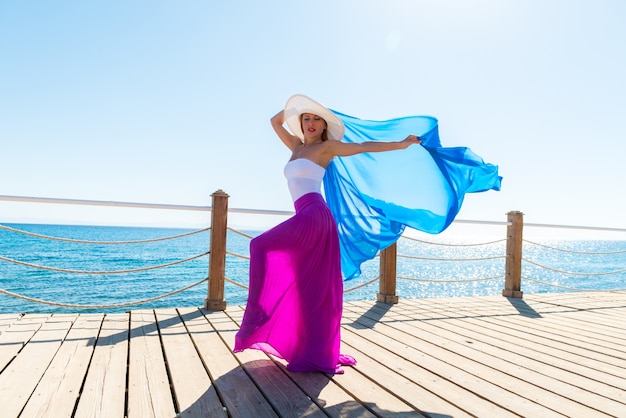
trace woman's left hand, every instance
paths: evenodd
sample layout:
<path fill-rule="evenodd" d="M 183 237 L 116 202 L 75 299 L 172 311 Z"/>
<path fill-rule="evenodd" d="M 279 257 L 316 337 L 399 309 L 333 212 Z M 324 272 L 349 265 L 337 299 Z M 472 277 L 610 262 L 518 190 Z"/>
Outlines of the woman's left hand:
<path fill-rule="evenodd" d="M 414 144 L 420 144 L 422 143 L 422 139 L 420 139 L 417 135 L 411 134 L 410 134 L 401 142 L 407 146 L 405 147 L 407 147 Z"/>

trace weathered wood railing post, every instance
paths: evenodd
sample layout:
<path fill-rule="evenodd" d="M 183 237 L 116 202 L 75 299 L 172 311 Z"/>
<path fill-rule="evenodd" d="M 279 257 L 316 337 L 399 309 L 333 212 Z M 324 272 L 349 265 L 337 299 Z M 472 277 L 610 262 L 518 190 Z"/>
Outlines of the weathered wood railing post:
<path fill-rule="evenodd" d="M 505 286 L 501 294 L 506 297 L 523 298 L 523 293 L 521 290 L 521 275 L 522 251 L 523 213 L 518 211 L 512 211 L 507 214 L 509 224 L 507 228 L 506 261 L 505 272 Z"/>
<path fill-rule="evenodd" d="M 396 271 L 397 243 L 394 243 L 380 252 L 380 267 L 379 292 L 377 295 L 377 301 L 388 304 L 394 304 L 398 303 L 398 297 L 396 294 Z"/>
<path fill-rule="evenodd" d="M 208 295 L 204 302 L 204 309 L 215 311 L 226 309 L 226 302 L 224 296 L 225 263 L 226 251 L 227 222 L 228 206 L 228 199 L 229 195 L 220 189 L 212 194 L 211 226 L 210 239 L 209 269 L 208 288 Z"/>

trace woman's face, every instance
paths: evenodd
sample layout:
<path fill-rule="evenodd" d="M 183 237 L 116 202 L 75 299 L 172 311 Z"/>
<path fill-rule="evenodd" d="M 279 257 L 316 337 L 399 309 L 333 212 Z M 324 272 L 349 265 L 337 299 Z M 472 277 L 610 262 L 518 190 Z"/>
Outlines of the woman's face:
<path fill-rule="evenodd" d="M 312 137 L 316 137 L 322 135 L 327 126 L 326 121 L 317 115 L 308 113 L 301 114 L 301 120 L 302 130 L 305 136 Z"/>

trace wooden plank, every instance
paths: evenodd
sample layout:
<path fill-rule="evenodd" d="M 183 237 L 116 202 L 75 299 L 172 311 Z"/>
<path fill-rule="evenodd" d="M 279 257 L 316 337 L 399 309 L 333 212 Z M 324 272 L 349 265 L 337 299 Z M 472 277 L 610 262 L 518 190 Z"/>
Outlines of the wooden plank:
<path fill-rule="evenodd" d="M 559 313 L 542 316 L 540 321 L 525 321 L 524 317 L 509 318 L 505 321 L 495 321 L 490 318 L 490 328 L 498 328 L 503 332 L 513 332 L 520 329 L 538 330 L 544 332 L 535 337 L 536 333 L 520 333 L 520 338 L 528 338 L 533 340 L 543 338 L 543 343 L 552 344 L 553 341 L 560 344 L 559 351 L 567 350 L 573 347 L 580 347 L 579 340 L 584 344 L 583 349 L 577 350 L 583 358 L 592 355 L 594 351 L 601 353 L 604 361 L 614 368 L 621 362 L 621 367 L 624 368 L 624 350 L 623 343 L 626 333 L 623 329 L 623 322 L 626 317 L 626 311 L 622 317 L 622 321 L 616 322 L 612 329 L 605 322 L 601 326 L 597 325 L 594 319 L 604 315 L 598 315 L 596 311 L 576 310 L 565 314 L 568 318 L 564 319 L 563 313 Z M 589 346 L 590 341 L 594 341 L 595 348 Z M 617 338 L 607 337 L 606 334 L 614 335 Z M 568 328 L 568 332 L 561 331 Z M 607 353 L 609 357 L 604 357 Z M 622 340 L 620 344 L 620 335 Z"/>
<path fill-rule="evenodd" d="M 559 293 L 530 295 L 525 295 L 523 300 L 527 303 L 532 302 L 534 306 L 538 306 L 542 307 L 551 306 L 553 311 L 560 310 L 564 312 L 587 310 L 593 311 L 601 315 L 603 319 L 608 321 L 623 318 L 623 310 L 625 307 L 626 297 L 624 293 L 614 292 L 585 292 L 581 293 Z"/>
<path fill-rule="evenodd" d="M 287 363 L 280 359 L 274 359 L 279 366 L 284 374 L 287 374 L 310 399 L 327 414 L 334 417 L 367 417 L 374 415 L 350 394 L 327 375 L 322 373 L 295 373 L 287 371 L 285 367 Z M 269 357 L 257 350 L 247 350 L 239 354 L 239 358 L 244 364 L 250 365 Z M 239 326 L 243 317 L 243 310 L 234 308 L 228 310 L 227 313 Z M 318 411 L 311 407 L 306 411 L 310 414 Z"/>
<path fill-rule="evenodd" d="M 531 328 L 528 331 L 525 324 L 513 319 L 509 316 L 500 317 L 496 318 L 487 316 L 478 317 L 470 311 L 463 313 L 465 320 L 472 321 L 480 326 L 488 327 L 501 333 L 517 339 L 516 340 L 519 345 L 524 347 L 531 346 L 536 350 L 540 352 L 548 351 L 558 357 L 565 355 L 576 357 L 576 363 L 585 365 L 608 374 L 612 374 L 622 378 L 626 377 L 625 369 L 623 367 L 623 357 L 616 357 L 595 351 L 596 350 L 589 350 L 589 346 L 583 348 L 576 345 L 572 345 L 570 341 L 562 341 L 553 337 L 550 333 L 540 331 L 536 331 Z M 616 363 L 622 363 L 618 368 Z"/>
<path fill-rule="evenodd" d="M 21 314 L 16 314 L 9 313 L 5 314 L 0 314 L 0 335 L 14 323 L 19 320 L 22 316 Z"/>
<path fill-rule="evenodd" d="M 346 374 L 333 376 L 331 382 L 327 381 L 328 377 L 320 373 L 293 373 L 287 372 L 309 396 L 316 396 L 316 390 L 308 391 L 305 386 L 312 384 L 325 389 L 330 387 L 328 391 L 332 398 L 337 398 L 337 394 L 343 394 L 339 397 L 344 402 L 336 402 L 329 405 L 325 396 L 317 389 L 319 395 L 319 402 L 324 408 L 325 412 L 334 416 L 363 416 L 368 411 L 355 400 L 353 396 L 366 398 L 368 407 L 384 415 L 398 413 L 398 416 L 421 416 L 414 409 L 402 401 L 396 396 L 391 394 L 384 389 L 350 368 L 346 368 Z M 343 384 L 362 391 L 355 390 L 352 397 L 336 385 L 342 379 Z M 242 312 L 230 309 L 226 312 L 236 321 L 240 321 Z M 254 356 L 259 354 L 256 350 L 248 350 L 240 355 L 247 354 Z M 324 382 L 317 381 L 309 382 L 312 377 L 324 379 Z M 241 360 L 245 363 L 254 361 L 254 359 Z M 261 386 L 265 388 L 266 384 Z"/>
<path fill-rule="evenodd" d="M 364 418 L 376 416 L 367 408 L 360 403 L 353 395 L 349 393 L 332 377 L 322 373 L 297 373 L 287 371 L 285 363 L 277 359 L 283 372 L 289 374 L 290 378 L 299 386 L 304 393 L 308 396 L 327 414 L 332 417 L 342 417 L 350 418 L 362 417 Z"/>
<path fill-rule="evenodd" d="M 583 324 L 586 322 L 593 322 L 594 314 L 586 311 L 546 315 L 541 321 L 528 321 L 524 316 L 513 316 L 502 319 L 512 324 L 517 324 L 524 329 L 524 333 L 530 333 L 547 338 L 558 339 L 568 344 L 574 345 L 588 351 L 597 351 L 615 358 L 616 361 L 621 361 L 621 366 L 626 366 L 626 359 L 624 355 L 623 339 L 607 336 L 603 336 L 597 334 L 595 329 L 585 328 Z M 623 334 L 621 328 L 615 328 L 613 334 L 618 335 Z"/>
<path fill-rule="evenodd" d="M 473 348 L 492 356 L 504 359 L 514 359 L 515 364 L 542 374 L 547 374 L 563 382 L 570 382 L 578 387 L 587 391 L 596 393 L 614 400 L 621 401 L 626 394 L 622 388 L 626 387 L 626 380 L 591 369 L 582 365 L 576 364 L 575 359 L 555 351 L 548 356 L 531 348 L 520 347 L 513 338 L 502 338 L 502 334 L 485 327 L 479 323 L 475 324 L 469 320 L 459 321 L 448 321 L 442 320 L 437 323 L 438 327 L 434 329 L 428 327 L 428 321 L 421 321 L 415 326 L 422 332 L 434 332 L 446 338 L 462 342 L 470 343 Z"/>
<path fill-rule="evenodd" d="M 159 335 L 153 311 L 131 311 L 130 334 L 128 394 L 128 409 L 127 413 L 129 418 L 145 418 L 172 417 L 176 414 L 163 354 Z"/>
<path fill-rule="evenodd" d="M 200 316 L 183 313 L 182 317 L 204 363 L 208 367 L 212 382 L 230 417 L 266 416 L 278 416 L 271 406 L 241 367 L 234 356 L 204 315 Z M 210 312 L 202 312 L 208 316 L 212 316 Z"/>
<path fill-rule="evenodd" d="M 493 384 L 460 369 L 457 364 L 451 364 L 437 357 L 438 353 L 436 349 L 432 353 L 422 351 L 420 344 L 385 326 L 366 316 L 364 311 L 357 306 L 348 303 L 344 308 L 344 318 L 353 320 L 352 328 L 356 329 L 355 334 L 386 350 L 386 354 L 377 354 L 377 360 L 384 364 L 389 362 L 398 373 L 453 405 L 453 410 L 462 409 L 463 413 L 475 416 L 496 416 L 500 417 L 517 416 L 511 411 L 524 400 L 514 396 L 505 396 L 505 399 L 500 399 L 501 395 L 506 395 L 502 389 Z M 536 410 L 540 412 L 537 416 L 555 416 L 559 415 L 537 405 Z M 440 401 L 436 401 L 436 406 L 424 405 L 420 407 L 421 410 L 430 411 L 441 406 Z M 436 410 L 437 413 L 448 414 L 445 410 Z"/>
<path fill-rule="evenodd" d="M 507 351 L 509 353 L 517 351 L 522 357 L 513 357 L 512 361 L 521 366 L 533 367 L 533 358 L 546 364 L 535 364 L 534 369 L 537 373 L 546 374 L 552 378 L 565 382 L 579 388 L 570 392 L 568 396 L 573 400 L 581 403 L 610 415 L 620 415 L 620 411 L 626 410 L 626 393 L 624 389 L 626 385 L 626 380 L 615 376 L 621 369 L 612 364 L 606 366 L 605 371 L 599 372 L 596 363 L 590 363 L 591 357 L 599 357 L 598 353 L 585 353 L 579 357 L 567 353 L 566 348 L 575 344 L 568 340 L 571 336 L 566 337 L 553 333 L 548 333 L 542 338 L 533 338 L 533 345 L 523 343 L 528 334 L 516 332 L 515 330 L 532 328 L 522 321 L 533 322 L 532 329 L 540 329 L 545 318 L 552 317 L 557 319 L 563 316 L 564 312 L 556 312 L 548 314 L 541 312 L 540 318 L 530 318 L 518 315 L 520 323 L 512 332 L 510 325 L 503 322 L 494 317 L 477 316 L 471 309 L 463 309 L 464 317 L 464 323 L 456 328 L 455 332 L 466 333 L 468 328 L 474 329 L 479 334 L 491 331 L 495 339 L 508 340 L 512 346 L 519 348 Z M 439 322 L 444 323 L 454 324 L 455 320 Z M 585 311 L 579 313 L 594 315 L 596 314 Z M 556 391 L 560 386 L 563 393 L 563 385 L 558 383 Z M 590 374 L 595 380 L 584 378 Z M 551 385 L 545 389 L 554 390 L 556 389 Z M 435 310 L 442 304 L 438 303 Z"/>
<path fill-rule="evenodd" d="M 526 362 L 526 367 L 519 363 L 524 363 L 519 352 L 509 352 L 493 350 L 487 353 L 477 349 L 473 341 L 469 341 L 465 338 L 460 338 L 457 333 L 441 330 L 440 326 L 445 320 L 436 321 L 399 321 L 391 326 L 412 336 L 429 335 L 429 342 L 474 362 L 487 366 L 504 374 L 516 377 L 512 379 L 504 379 L 496 383 L 507 390 L 525 394 L 530 399 L 552 409 L 568 413 L 593 414 L 592 410 L 586 410 L 581 403 L 597 411 L 605 411 L 611 414 L 615 414 L 624 409 L 624 404 L 607 398 L 594 392 L 584 385 L 576 386 L 568 381 L 576 377 L 571 374 L 567 376 L 558 369 L 548 364 Z M 530 397 L 529 393 L 536 391 L 541 394 L 543 390 L 548 390 L 552 393 L 561 397 L 551 403 L 549 396 L 543 395 L 539 398 Z M 569 413 L 567 407 L 571 408 Z"/>
<path fill-rule="evenodd" d="M 623 369 L 618 369 L 609 363 L 599 360 L 597 356 L 584 350 L 575 349 L 559 341 L 537 337 L 537 336 L 520 332 L 518 327 L 514 327 L 502 321 L 493 321 L 489 319 L 478 320 L 473 318 L 467 318 L 464 322 L 470 322 L 475 326 L 494 331 L 501 334 L 503 338 L 509 338 L 511 341 L 515 341 L 520 350 L 531 350 L 537 353 L 540 357 L 560 359 L 570 363 L 568 369 L 578 373 L 578 368 L 583 368 L 606 374 L 614 377 L 618 379 L 623 379 L 624 374 Z"/>
<path fill-rule="evenodd" d="M 34 319 L 15 320 L 1 335 L 0 333 L 0 371 L 2 370 L 16 357 L 19 352 L 34 334 L 40 329 L 42 325 L 49 316 L 38 316 Z"/>
<path fill-rule="evenodd" d="M 626 337 L 626 294 L 589 292 L 573 294 L 526 295 L 522 301 L 499 296 L 400 300 L 400 304 L 387 307 L 367 301 L 346 303 L 342 323 L 342 351 L 356 356 L 358 364 L 341 375 L 287 372 L 284 361 L 255 350 L 232 354 L 234 336 L 243 313 L 243 307 L 231 307 L 224 312 L 213 313 L 197 309 L 142 311 L 105 316 L 95 348 L 92 343 L 98 327 L 86 322 L 94 315 L 58 314 L 0 315 L 0 326 L 6 325 L 0 336 L 0 374 L 0 418 L 31 416 L 125 417 L 126 382 L 135 387 L 128 390 L 129 416 L 202 416 L 202 408 L 194 408 L 210 397 L 241 406 L 227 407 L 232 416 L 329 416 L 333 417 L 412 416 L 420 411 L 429 416 L 504 416 L 508 413 L 527 416 L 556 416 L 560 415 L 621 416 L 626 408 L 626 355 L 623 342 Z M 71 410 L 81 380 L 85 382 L 74 414 Z M 220 402 L 211 416 L 225 416 Z M 139 413 L 138 402 L 148 406 Z"/>
<path fill-rule="evenodd" d="M 358 362 L 355 370 L 381 385 L 379 391 L 389 393 L 406 400 L 412 405 L 415 411 L 421 411 L 429 416 L 446 415 L 457 417 L 467 417 L 474 416 L 462 409 L 463 405 L 457 406 L 449 400 L 442 397 L 436 393 L 447 393 L 451 391 L 459 392 L 459 388 L 399 356 L 384 349 L 367 339 L 366 334 L 347 327 L 343 333 L 344 351 L 354 355 Z M 362 402 L 371 403 L 370 395 L 358 387 L 350 388 L 350 383 L 337 379 L 340 384 L 360 398 Z M 383 410 L 388 408 L 386 402 L 377 403 Z M 351 380 L 353 373 L 344 376 L 346 380 Z M 506 416 L 505 412 L 500 416 Z"/>
<path fill-rule="evenodd" d="M 574 405 L 568 405 L 567 400 L 542 388 L 538 388 L 523 381 L 515 376 L 504 373 L 487 365 L 474 360 L 432 343 L 429 335 L 414 336 L 405 329 L 407 323 L 400 321 L 387 322 L 383 321 L 378 323 L 370 322 L 371 325 L 376 325 L 376 330 L 380 333 L 410 346 L 416 355 L 429 357 L 429 360 L 422 360 L 419 364 L 428 364 L 427 368 L 435 365 L 439 366 L 439 371 L 432 371 L 488 399 L 507 410 L 525 415 L 550 416 L 570 407 L 574 409 Z M 365 317 L 378 317 L 371 310 L 367 312 L 357 309 L 354 313 L 363 313 Z M 511 386 L 515 386 L 515 390 L 506 390 Z M 363 317 L 358 321 L 365 321 Z"/>
<path fill-rule="evenodd" d="M 626 313 L 622 313 L 621 316 L 607 316 L 604 312 L 600 312 L 595 310 L 586 310 L 586 312 L 576 311 L 565 311 L 558 315 L 550 315 L 549 320 L 558 326 L 561 320 L 565 326 L 571 325 L 575 329 L 587 330 L 589 327 L 593 327 L 592 332 L 610 340 L 613 338 L 624 338 L 626 331 L 623 326 L 623 319 L 626 315 Z M 598 308 L 602 310 L 607 308 Z"/>
<path fill-rule="evenodd" d="M 280 415 L 286 417 L 317 416 L 322 417 L 326 416 L 317 404 L 298 387 L 288 375 L 290 373 L 273 361 L 265 354 L 257 350 L 246 350 L 236 355 L 248 375 L 252 378 L 276 411 L 280 411 Z M 214 312 L 207 316 L 230 350 L 233 350 L 235 343 L 235 335 L 239 327 L 232 319 L 223 312 Z"/>
<path fill-rule="evenodd" d="M 121 314 L 107 314 L 103 321 L 94 352 L 75 414 L 76 417 L 104 418 L 123 418 L 125 414 L 125 399 L 129 329 L 129 313 Z"/>
<path fill-rule="evenodd" d="M 56 417 L 71 417 L 94 349 L 95 343 L 103 317 L 102 313 L 93 315 L 82 315 L 77 318 L 33 393 L 31 398 L 20 415 L 25 418 Z"/>
<path fill-rule="evenodd" d="M 158 309 L 156 314 L 163 344 L 166 359 L 170 373 L 172 385 L 181 417 L 213 417 L 224 416 L 224 409 L 211 382 L 210 378 L 178 313 L 175 309 Z M 187 311 L 185 315 L 189 318 L 194 317 L 194 312 Z M 197 315 L 202 316 L 196 309 Z"/>
<path fill-rule="evenodd" d="M 599 337 L 603 340 L 617 342 L 626 336 L 626 330 L 623 329 L 621 321 L 625 317 L 617 318 L 609 318 L 605 315 L 593 310 L 576 310 L 568 308 L 554 312 L 550 312 L 541 316 L 542 322 L 545 328 L 551 328 L 559 331 L 570 328 L 573 330 L 580 331 L 576 336 L 592 335 L 594 339 Z M 526 304 L 527 308 L 520 308 L 520 314 L 524 315 L 528 309 L 533 309 L 530 305 Z M 537 310 L 543 312 L 541 304 L 537 304 Z"/>
<path fill-rule="evenodd" d="M 423 398 L 432 395 L 405 377 L 384 366 L 359 349 L 344 342 L 342 351 L 347 352 L 359 359 L 357 365 L 342 375 L 333 376 L 333 380 L 371 410 L 376 416 L 423 417 L 422 411 L 427 413 L 427 408 L 423 408 L 424 404 Z M 375 356 L 379 347 L 375 347 L 373 352 L 368 350 L 369 354 Z M 348 333 L 344 331 L 344 341 L 349 340 Z M 457 409 L 448 404 L 448 410 Z M 359 346 L 364 347 L 373 348 L 366 344 Z M 461 412 L 458 416 L 467 416 Z M 392 363 L 390 367 L 395 367 Z"/>
<path fill-rule="evenodd" d="M 72 324 L 72 317 L 64 316 L 59 318 L 52 317 L 45 323 L 41 327 L 16 357 L 0 375 L 0 404 L 2 408 L 0 412 L 0 418 L 16 418 L 31 396 L 36 386 L 50 364 Z"/>

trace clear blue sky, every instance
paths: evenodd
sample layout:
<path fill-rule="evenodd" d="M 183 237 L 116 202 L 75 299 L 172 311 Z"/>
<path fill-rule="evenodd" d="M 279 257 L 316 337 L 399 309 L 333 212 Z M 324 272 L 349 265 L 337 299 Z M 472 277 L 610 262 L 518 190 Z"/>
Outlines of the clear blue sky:
<path fill-rule="evenodd" d="M 340 112 L 370 120 L 422 114 L 438 117 L 443 146 L 467 146 L 500 169 L 503 190 L 468 195 L 458 219 L 504 221 L 509 210 L 523 211 L 527 222 L 626 228 L 625 162 L 626 149 L 626 2 L 615 0 L 516 0 L 504 1 L 453 0 L 319 1 L 315 2 L 273 1 L 64 1 L 31 2 L 14 0 L 0 2 L 0 195 L 9 195 L 196 205 L 211 205 L 210 193 L 223 188 L 230 196 L 229 207 L 277 210 L 293 210 L 282 172 L 289 153 L 270 128 L 269 120 L 293 93 L 304 93 Z M 179 213 L 0 202 L 0 222 L 203 225 L 208 214 Z"/>

